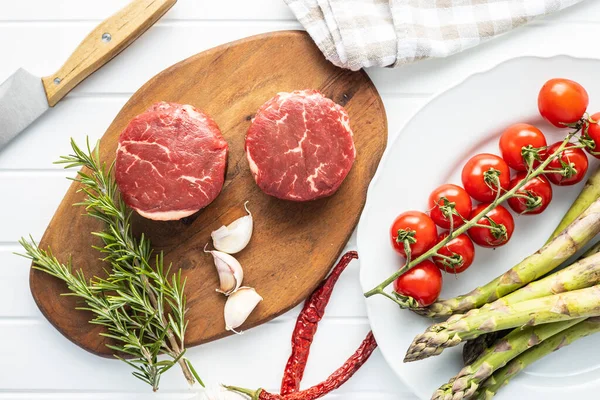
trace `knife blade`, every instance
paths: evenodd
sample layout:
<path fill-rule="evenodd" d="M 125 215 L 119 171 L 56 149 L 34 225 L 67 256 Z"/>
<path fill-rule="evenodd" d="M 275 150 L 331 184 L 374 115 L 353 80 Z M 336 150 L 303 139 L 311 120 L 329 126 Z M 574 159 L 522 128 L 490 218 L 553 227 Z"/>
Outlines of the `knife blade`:
<path fill-rule="evenodd" d="M 41 78 L 35 76 L 23 69 L 19 69 L 3 83 L 0 86 L 0 149 L 49 109 L 49 105 Z"/>
<path fill-rule="evenodd" d="M 0 150 L 15 137 L 60 100 L 77 85 L 118 54 L 139 37 L 175 4 L 178 0 L 134 0 L 115 14 L 103 21 L 81 42 L 61 68 L 52 75 L 40 78 L 21 68 L 0 85 Z"/>

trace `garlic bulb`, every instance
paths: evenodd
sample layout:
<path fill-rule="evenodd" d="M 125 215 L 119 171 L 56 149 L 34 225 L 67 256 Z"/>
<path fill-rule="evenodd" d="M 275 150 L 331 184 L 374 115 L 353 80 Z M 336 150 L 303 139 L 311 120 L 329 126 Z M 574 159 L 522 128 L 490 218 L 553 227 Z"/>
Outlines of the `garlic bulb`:
<path fill-rule="evenodd" d="M 248 287 L 241 287 L 229 296 L 225 305 L 224 310 L 226 329 L 238 333 L 234 330 L 242 325 L 258 304 L 258 303 L 264 299 L 252 288 Z"/>
<path fill-rule="evenodd" d="M 249 242 L 252 235 L 253 227 L 253 217 L 247 207 L 248 202 L 244 202 L 244 207 L 248 215 L 239 218 L 226 226 L 222 226 L 218 229 L 212 232 L 211 236 L 213 240 L 213 246 L 218 250 L 230 254 L 234 254 L 244 249 Z"/>
<path fill-rule="evenodd" d="M 205 248 L 204 251 L 211 254 L 213 256 L 215 267 L 216 267 L 220 282 L 220 287 L 217 291 L 226 295 L 229 295 L 239 289 L 243 280 L 243 270 L 240 263 L 232 256 L 223 252 L 214 250 L 210 251 Z"/>

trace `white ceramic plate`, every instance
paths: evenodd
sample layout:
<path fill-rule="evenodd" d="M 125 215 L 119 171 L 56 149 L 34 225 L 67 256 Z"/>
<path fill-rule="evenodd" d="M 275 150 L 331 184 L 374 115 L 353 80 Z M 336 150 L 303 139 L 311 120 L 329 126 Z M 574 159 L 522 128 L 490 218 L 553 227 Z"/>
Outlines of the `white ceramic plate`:
<path fill-rule="evenodd" d="M 566 77 L 580 82 L 590 93 L 590 112 L 600 111 L 600 61 L 559 56 L 550 58 L 517 58 L 504 63 L 488 71 L 476 74 L 437 96 L 427 104 L 409 121 L 388 150 L 369 189 L 367 204 L 358 227 L 358 248 L 361 260 L 361 283 L 364 291 L 371 289 L 400 267 L 401 261 L 389 243 L 388 230 L 393 219 L 401 212 L 411 210 L 425 210 L 429 193 L 440 184 L 447 182 L 460 184 L 460 170 L 469 157 L 480 152 L 498 153 L 497 141 L 504 128 L 518 122 L 532 123 L 544 131 L 550 144 L 561 139 L 564 134 L 541 119 L 537 109 L 537 95 L 544 82 L 553 77 Z M 460 370 L 462 346 L 447 350 L 440 356 L 408 364 L 402 362 L 406 350 L 413 338 L 429 325 L 429 320 L 397 307 L 394 303 L 380 295 L 367 299 L 369 319 L 380 348 L 389 365 L 420 399 L 429 399 L 433 391 Z M 537 399 L 554 400 L 596 398 L 600 385 L 600 346 L 596 345 L 600 339 L 600 335 L 586 338 L 548 357 L 529 368 L 499 392 L 498 399 Z M 554 187 L 554 200 L 542 216 L 516 216 L 516 230 L 509 244 L 495 250 L 476 247 L 475 263 L 457 278 L 445 273 L 442 297 L 446 298 L 465 293 L 502 273 L 543 244 L 581 189 L 581 185 L 564 188 Z M 590 170 L 598 165 L 592 160 Z"/>

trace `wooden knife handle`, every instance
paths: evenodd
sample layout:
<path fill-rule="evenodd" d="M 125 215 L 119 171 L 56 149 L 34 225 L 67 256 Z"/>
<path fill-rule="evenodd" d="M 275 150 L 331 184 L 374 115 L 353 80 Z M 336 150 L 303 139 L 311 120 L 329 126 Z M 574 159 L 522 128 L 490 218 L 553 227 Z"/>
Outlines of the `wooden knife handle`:
<path fill-rule="evenodd" d="M 175 4 L 177 0 L 133 0 L 125 7 L 98 25 L 79 45 L 61 68 L 55 73 L 42 79 L 49 105 L 53 106 L 82 81 L 122 51 L 150 27 Z"/>

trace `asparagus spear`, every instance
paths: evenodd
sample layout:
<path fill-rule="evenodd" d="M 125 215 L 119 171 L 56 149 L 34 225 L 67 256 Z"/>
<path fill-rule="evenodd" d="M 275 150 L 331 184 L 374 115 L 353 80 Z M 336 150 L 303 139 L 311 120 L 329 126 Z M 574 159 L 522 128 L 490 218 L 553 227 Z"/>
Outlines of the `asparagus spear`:
<path fill-rule="evenodd" d="M 597 199 L 600 197 L 600 166 L 590 176 L 586 182 L 581 192 L 562 219 L 548 240 L 548 243 L 568 226 L 585 210 Z"/>
<path fill-rule="evenodd" d="M 523 301 L 550 295 L 561 292 L 579 289 L 600 283 L 600 254 L 597 254 L 600 247 L 600 241 L 587 251 L 576 263 L 541 280 L 532 282 L 527 286 L 491 303 L 485 305 L 478 309 L 469 311 L 466 315 L 470 315 L 479 312 L 512 304 Z M 489 369 L 490 364 L 500 369 L 504 364 L 487 360 L 491 346 L 497 352 L 499 347 L 506 348 L 506 341 L 509 341 L 512 354 L 504 352 L 500 354 L 504 363 L 508 362 L 512 358 L 525 350 L 522 346 L 515 345 L 514 334 L 525 332 L 517 328 L 505 339 L 501 339 L 506 333 L 500 336 L 495 332 L 483 335 L 466 343 L 463 353 L 467 367 L 458 375 L 464 374 L 468 369 L 475 378 L 469 377 L 470 389 L 478 384 L 494 370 Z M 454 397 L 448 398 L 459 398 L 465 390 L 460 389 L 456 384 L 443 386 L 444 392 L 440 392 L 437 398 L 443 399 L 442 393 L 446 394 L 453 393 Z M 565 322 L 542 325 L 545 333 L 554 329 L 565 329 Z M 451 320 L 457 320 L 458 315 L 454 315 Z M 541 333 L 538 342 L 544 340 Z M 466 380 L 462 378 L 462 383 Z"/>
<path fill-rule="evenodd" d="M 583 258 L 569 266 L 544 278 L 530 283 L 526 286 L 503 297 L 491 303 L 485 304 L 480 308 L 471 310 L 465 314 L 456 314 L 450 317 L 449 321 L 456 321 L 467 316 L 495 309 L 502 309 L 509 305 L 525 301 L 561 293 L 585 288 L 600 284 L 600 252 L 584 258 Z"/>
<path fill-rule="evenodd" d="M 497 340 L 502 338 L 508 334 L 510 330 L 487 333 L 467 342 L 463 348 L 463 361 L 465 365 L 471 364 L 489 347 L 494 344 Z M 525 300 L 529 300 L 535 297 L 534 294 L 539 295 L 536 297 L 546 296 L 554 294 L 554 288 L 564 288 L 558 280 L 555 273 L 552 279 L 555 282 L 548 282 L 551 284 L 548 288 L 549 291 L 544 293 L 538 290 L 529 291 L 529 287 L 535 283 L 541 281 L 535 281 L 524 287 L 508 295 L 497 300 L 493 303 L 484 304 L 481 308 L 470 310 L 467 314 L 472 313 L 476 310 L 480 310 L 488 308 L 501 301 L 506 303 L 509 297 L 514 301 L 519 297 L 521 301 Z M 588 270 L 583 273 L 587 275 L 587 280 L 583 281 L 586 285 L 579 287 L 570 285 L 571 289 L 567 290 L 580 289 L 600 283 L 600 271 L 595 272 Z M 600 251 L 600 241 L 587 250 L 579 259 L 579 261 L 592 256 Z M 525 298 L 524 294 L 528 294 Z"/>
<path fill-rule="evenodd" d="M 516 291 L 491 303 L 486 304 L 478 309 L 474 309 L 463 315 L 468 315 L 492 308 L 496 308 L 521 301 L 533 299 L 566 291 L 579 289 L 600 284 L 600 254 L 595 254 L 600 251 L 600 241 L 584 253 L 576 263 L 542 279 L 531 283 Z M 467 342 L 463 349 L 463 359 L 465 365 L 473 363 L 481 354 L 485 350 L 497 340 L 505 336 L 509 331 L 501 331 L 483 335 Z M 461 314 L 455 314 L 451 318 L 455 320 Z"/>
<path fill-rule="evenodd" d="M 404 360 L 406 362 L 414 361 L 440 354 L 444 348 L 456 346 L 464 340 L 468 340 L 489 332 L 524 326 L 531 326 L 600 315 L 600 285 L 592 287 L 526 301 L 510 305 L 503 308 L 489 310 L 467 316 L 454 321 L 450 320 L 430 326 L 423 334 L 417 336 L 409 348 Z"/>
<path fill-rule="evenodd" d="M 598 241 L 598 242 L 588 249 L 580 258 L 580 260 L 591 256 L 595 254 L 600 252 L 600 241 Z"/>
<path fill-rule="evenodd" d="M 479 400 L 490 400 L 502 386 L 506 385 L 510 380 L 528 366 L 556 350 L 566 346 L 579 339 L 594 333 L 600 332 L 600 318 L 597 317 L 593 318 L 589 318 L 555 335 L 521 354 L 508 363 L 502 368 L 498 370 L 483 383 L 476 393 L 474 397 Z"/>
<path fill-rule="evenodd" d="M 465 366 L 474 363 L 488 347 L 492 346 L 496 341 L 506 336 L 512 330 L 503 330 L 482 335 L 474 339 L 467 341 L 464 346 L 462 354 L 463 356 L 463 363 Z"/>
<path fill-rule="evenodd" d="M 550 237 L 547 243 L 554 238 L 572 222 L 594 201 L 600 196 L 600 166 L 589 178 L 581 192 Z M 483 335 L 473 340 L 468 341 L 463 348 L 463 360 L 465 365 L 471 364 L 491 345 L 497 340 L 505 336 L 509 331 L 501 331 Z M 600 242 L 598 242 L 582 255 L 580 259 L 588 257 L 600 251 Z M 487 306 L 487 304 L 481 307 Z"/>
<path fill-rule="evenodd" d="M 463 313 L 498 299 L 520 288 L 546 274 L 558 266 L 574 254 L 600 232 L 600 198 L 598 198 L 574 221 L 554 239 L 539 250 L 523 260 L 518 264 L 508 271 L 485 285 L 478 288 L 467 294 L 450 299 L 437 301 L 427 308 L 413 309 L 417 313 L 431 317 L 443 317 L 458 313 Z"/>
<path fill-rule="evenodd" d="M 508 362 L 531 347 L 575 325 L 585 319 L 576 319 L 530 327 L 524 329 L 516 328 L 504 338 L 496 342 L 496 344 L 490 347 L 473 363 L 465 367 L 453 378 L 448 383 L 443 385 L 434 393 L 432 400 L 443 400 L 447 399 L 458 400 L 470 399 L 483 381 Z"/>

